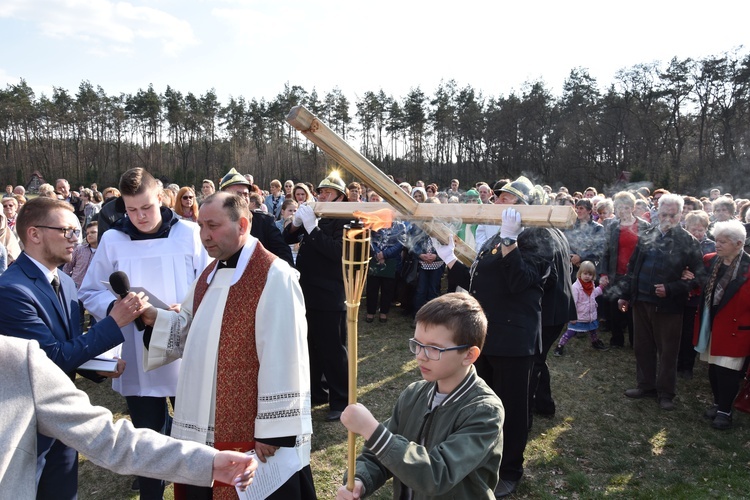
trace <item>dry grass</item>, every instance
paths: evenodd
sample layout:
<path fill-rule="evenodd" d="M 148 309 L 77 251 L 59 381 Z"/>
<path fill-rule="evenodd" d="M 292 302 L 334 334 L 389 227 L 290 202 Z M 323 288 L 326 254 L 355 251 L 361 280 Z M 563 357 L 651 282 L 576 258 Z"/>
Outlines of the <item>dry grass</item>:
<path fill-rule="evenodd" d="M 672 412 L 661 411 L 653 400 L 629 400 L 621 393 L 635 383 L 635 368 L 632 349 L 604 352 L 593 351 L 585 339 L 576 338 L 567 344 L 564 357 L 550 357 L 549 362 L 558 411 L 554 419 L 535 418 L 526 455 L 526 473 L 517 493 L 516 498 L 747 498 L 750 486 L 750 415 L 736 414 L 733 430 L 722 432 L 713 430 L 701 416 L 710 399 L 706 365 L 697 361 L 694 380 L 678 382 L 677 409 Z M 413 334 L 407 320 L 396 308 L 387 324 L 360 322 L 359 401 L 368 406 L 379 420 L 387 417 L 398 394 L 406 385 L 420 377 L 405 342 Z M 341 424 L 323 422 L 326 408 L 318 407 L 313 410 L 314 430 L 312 465 L 319 498 L 333 498 L 346 466 L 346 432 Z M 80 499 L 100 499 L 137 498 L 128 489 L 133 478 L 118 476 L 84 461 L 80 474 Z M 97 386 L 84 380 L 77 383 L 89 392 L 94 402 L 120 412 L 125 408 L 124 401 L 105 384 Z M 371 498 L 392 498 L 388 485 Z"/>

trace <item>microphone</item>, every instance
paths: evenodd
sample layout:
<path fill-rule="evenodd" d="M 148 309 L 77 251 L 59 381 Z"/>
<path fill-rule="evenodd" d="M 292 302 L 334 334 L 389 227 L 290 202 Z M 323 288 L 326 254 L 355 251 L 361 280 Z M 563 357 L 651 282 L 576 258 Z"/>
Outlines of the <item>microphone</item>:
<path fill-rule="evenodd" d="M 130 291 L 130 285 L 128 275 L 122 271 L 116 271 L 110 275 L 109 280 L 110 285 L 113 291 L 123 299 Z M 146 326 L 141 317 L 137 317 L 134 321 L 136 328 L 140 331 L 145 330 Z"/>

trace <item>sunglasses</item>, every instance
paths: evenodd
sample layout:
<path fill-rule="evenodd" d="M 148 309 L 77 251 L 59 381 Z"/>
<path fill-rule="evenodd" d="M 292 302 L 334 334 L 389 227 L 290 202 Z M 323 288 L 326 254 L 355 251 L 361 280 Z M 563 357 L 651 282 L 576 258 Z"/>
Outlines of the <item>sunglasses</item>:
<path fill-rule="evenodd" d="M 185 200 L 189 200 L 194 199 L 194 196 L 186 195 L 182 196 L 182 199 Z"/>

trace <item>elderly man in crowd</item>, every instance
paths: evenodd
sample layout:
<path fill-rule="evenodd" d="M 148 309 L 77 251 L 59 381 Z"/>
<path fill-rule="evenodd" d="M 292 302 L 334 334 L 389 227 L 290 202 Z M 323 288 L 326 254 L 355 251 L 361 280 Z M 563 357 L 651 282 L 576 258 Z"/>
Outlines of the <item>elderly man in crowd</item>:
<path fill-rule="evenodd" d="M 84 210 L 85 202 L 79 197 L 72 194 L 70 190 L 70 185 L 67 179 L 56 179 L 55 186 L 55 191 L 60 199 L 69 203 L 74 208 L 74 212 L 80 223 L 82 225 L 85 218 Z"/>
<path fill-rule="evenodd" d="M 670 194 L 661 195 L 656 223 L 641 234 L 628 266 L 628 278 L 625 282 L 618 305 L 624 313 L 632 306 L 634 329 L 634 348 L 637 370 L 637 388 L 625 390 L 625 396 L 636 399 L 648 397 L 657 398 L 660 408 L 667 411 L 675 409 L 673 399 L 676 393 L 676 367 L 682 327 L 682 315 L 693 281 L 682 279 L 683 272 L 687 267 L 701 282 L 704 272 L 700 248 L 697 240 L 679 225 L 683 204 L 682 196 Z"/>

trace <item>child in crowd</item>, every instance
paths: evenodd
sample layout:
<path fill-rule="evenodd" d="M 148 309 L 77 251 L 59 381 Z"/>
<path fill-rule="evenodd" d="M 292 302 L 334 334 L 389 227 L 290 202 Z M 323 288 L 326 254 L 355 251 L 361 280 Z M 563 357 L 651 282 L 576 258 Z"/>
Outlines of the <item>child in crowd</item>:
<path fill-rule="evenodd" d="M 76 247 L 73 253 L 72 260 L 63 266 L 63 272 L 72 277 L 77 289 L 80 289 L 83 280 L 95 252 L 98 247 L 98 221 L 91 221 L 85 228 L 85 243 Z M 80 319 L 81 331 L 84 331 L 85 319 L 85 308 L 80 300 Z M 92 326 L 97 322 L 92 315 L 90 326 Z"/>
<path fill-rule="evenodd" d="M 554 356 L 562 356 L 564 347 L 568 341 L 578 333 L 589 333 L 592 347 L 597 350 L 607 351 L 608 347 L 598 338 L 597 332 L 598 326 L 597 305 L 596 298 L 603 294 L 602 286 L 594 286 L 594 280 L 596 276 L 596 267 L 591 261 L 584 261 L 580 265 L 575 282 L 572 287 L 574 300 L 576 305 L 578 320 L 568 322 L 568 328 L 561 338 L 554 352 Z"/>
<path fill-rule="evenodd" d="M 298 204 L 293 198 L 288 198 L 282 203 L 281 212 L 281 216 L 279 220 L 275 221 L 275 225 L 282 234 L 285 226 L 292 222 L 294 215 L 298 208 Z M 296 260 L 299 249 L 299 243 L 289 244 L 292 255 L 293 262 L 296 263 Z"/>
<path fill-rule="evenodd" d="M 63 266 L 63 272 L 72 277 L 77 289 L 80 289 L 84 277 L 95 252 L 98 247 L 98 221 L 92 221 L 85 228 L 85 243 L 76 247 L 73 253 L 72 260 Z"/>
<path fill-rule="evenodd" d="M 485 340 L 487 321 L 480 304 L 468 294 L 450 292 L 429 302 L 417 312 L 414 338 L 409 340 L 409 349 L 415 354 L 423 380 L 412 384 L 402 392 L 388 420 L 380 424 L 362 404 L 349 405 L 342 414 L 341 421 L 349 430 L 365 437 L 365 448 L 357 460 L 354 489 L 350 492 L 344 485 L 337 492 L 337 499 L 354 499 L 370 495 L 393 476 L 394 498 L 426 499 L 431 498 L 494 499 L 502 452 L 504 411 L 501 401 L 476 373 L 474 366 Z"/>
<path fill-rule="evenodd" d="M 281 209 L 281 214 L 280 219 L 274 222 L 276 226 L 282 233 L 285 226 L 292 221 L 293 217 L 296 212 L 298 207 L 298 203 L 290 198 L 285 200 L 282 204 Z"/>

